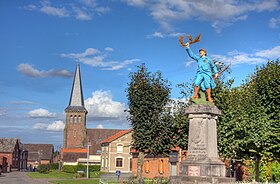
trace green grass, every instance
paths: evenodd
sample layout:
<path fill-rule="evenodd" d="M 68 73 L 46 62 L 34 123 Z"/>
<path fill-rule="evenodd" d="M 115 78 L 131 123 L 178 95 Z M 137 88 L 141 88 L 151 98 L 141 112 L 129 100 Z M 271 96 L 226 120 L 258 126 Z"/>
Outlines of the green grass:
<path fill-rule="evenodd" d="M 50 183 L 57 184 L 99 184 L 99 179 L 86 179 L 88 180 L 84 179 L 74 179 L 70 180 L 55 180 L 49 181 Z"/>
<path fill-rule="evenodd" d="M 32 172 L 27 174 L 29 177 L 34 178 L 53 178 L 70 179 L 76 178 L 78 177 L 77 173 L 68 173 L 56 170 L 52 170 L 47 173 Z M 90 178 L 99 178 L 101 173 L 102 172 L 90 172 Z M 86 173 L 84 173 L 85 177 L 84 178 L 86 177 Z"/>
<path fill-rule="evenodd" d="M 55 170 L 52 170 L 47 173 L 32 172 L 27 174 L 29 177 L 34 178 L 57 178 L 70 179 L 74 177 L 74 174 L 72 173 L 68 173 Z"/>

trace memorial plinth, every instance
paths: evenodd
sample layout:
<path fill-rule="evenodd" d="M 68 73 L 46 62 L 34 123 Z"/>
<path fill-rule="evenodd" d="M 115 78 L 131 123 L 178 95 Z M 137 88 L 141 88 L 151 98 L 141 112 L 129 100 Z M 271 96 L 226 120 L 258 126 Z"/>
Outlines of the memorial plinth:
<path fill-rule="evenodd" d="M 171 178 L 172 183 L 209 183 L 224 183 L 233 182 L 232 178 L 225 177 L 225 165 L 219 158 L 217 146 L 217 120 L 221 112 L 216 106 L 203 105 L 199 105 L 193 104 L 187 108 L 186 113 L 189 117 L 189 126 L 188 149 L 188 158 L 180 163 L 180 176 Z"/>

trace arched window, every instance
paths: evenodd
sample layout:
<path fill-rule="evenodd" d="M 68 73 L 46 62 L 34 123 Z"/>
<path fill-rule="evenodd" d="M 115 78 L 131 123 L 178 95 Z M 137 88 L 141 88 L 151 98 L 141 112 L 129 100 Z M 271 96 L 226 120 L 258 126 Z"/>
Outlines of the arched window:
<path fill-rule="evenodd" d="M 158 170 L 160 174 L 163 174 L 164 172 L 164 160 L 162 159 L 160 159 L 158 163 Z"/>
<path fill-rule="evenodd" d="M 78 118 L 78 123 L 81 123 L 81 115 L 79 115 Z"/>
<path fill-rule="evenodd" d="M 77 116 L 75 114 L 74 119 L 74 123 L 77 123 Z"/>
<path fill-rule="evenodd" d="M 70 115 L 70 123 L 73 123 L 73 117 L 74 116 Z"/>
<path fill-rule="evenodd" d="M 150 161 L 148 160 L 146 161 L 145 162 L 145 172 L 148 173 L 150 172 Z"/>

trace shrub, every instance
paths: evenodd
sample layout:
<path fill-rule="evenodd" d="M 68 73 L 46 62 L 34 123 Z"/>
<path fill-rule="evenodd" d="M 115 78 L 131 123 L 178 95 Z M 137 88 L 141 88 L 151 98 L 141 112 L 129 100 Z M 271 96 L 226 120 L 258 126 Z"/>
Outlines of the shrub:
<path fill-rule="evenodd" d="M 280 182 L 280 163 L 278 161 L 274 161 L 271 163 L 271 167 L 270 165 L 271 169 L 272 181 L 276 182 Z"/>
<path fill-rule="evenodd" d="M 90 165 L 89 168 L 90 171 L 93 172 L 100 171 L 101 166 L 99 165 Z"/>
<path fill-rule="evenodd" d="M 48 164 L 41 164 L 43 165 L 39 165 L 37 168 L 40 174 L 41 173 L 48 173 L 48 172 L 50 169 L 50 165 Z"/>
<path fill-rule="evenodd" d="M 65 165 L 63 166 L 63 170 L 64 172 L 73 173 L 77 173 L 77 171 L 85 171 L 85 173 L 87 169 L 87 165 L 77 164 L 79 165 Z M 96 172 L 100 171 L 100 165 L 89 165 L 89 171 L 92 172 Z"/>
<path fill-rule="evenodd" d="M 63 167 L 63 171 L 69 173 L 77 173 L 77 166 L 75 165 L 64 165 Z"/>
<path fill-rule="evenodd" d="M 51 163 L 50 165 L 50 169 L 53 170 L 58 170 L 59 166 L 59 163 Z"/>

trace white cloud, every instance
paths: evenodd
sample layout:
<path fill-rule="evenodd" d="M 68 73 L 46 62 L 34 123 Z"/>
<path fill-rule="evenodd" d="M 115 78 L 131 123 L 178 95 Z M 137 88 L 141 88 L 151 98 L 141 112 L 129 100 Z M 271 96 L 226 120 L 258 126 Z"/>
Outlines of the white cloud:
<path fill-rule="evenodd" d="M 16 105 L 30 105 L 35 103 L 31 101 L 27 101 L 21 100 L 23 101 L 12 101 L 9 103 Z"/>
<path fill-rule="evenodd" d="M 165 33 L 159 32 L 155 32 L 152 34 L 147 36 L 147 38 L 159 38 L 174 37 L 178 37 L 184 35 L 184 33 Z"/>
<path fill-rule="evenodd" d="M 196 61 L 192 60 L 185 63 L 186 68 L 187 67 L 191 66 L 193 63 L 196 63 Z"/>
<path fill-rule="evenodd" d="M 271 18 L 269 22 L 269 27 L 272 28 L 278 28 L 280 24 L 280 17 L 276 18 Z"/>
<path fill-rule="evenodd" d="M 68 17 L 69 15 L 66 9 L 64 8 L 58 8 L 50 6 L 43 6 L 40 10 L 40 11 L 49 15 L 61 17 Z"/>
<path fill-rule="evenodd" d="M 110 52 L 114 51 L 114 49 L 110 47 L 106 47 L 105 50 L 106 51 Z"/>
<path fill-rule="evenodd" d="M 56 117 L 56 113 L 50 113 L 48 110 L 40 108 L 38 109 L 33 110 L 29 112 L 28 113 L 29 117 L 34 118 L 52 118 Z"/>
<path fill-rule="evenodd" d="M 265 58 L 272 59 L 276 59 L 280 57 L 280 46 L 277 46 L 273 48 L 269 50 L 270 49 L 266 50 L 262 50 L 255 53 L 255 56 L 263 57 Z"/>
<path fill-rule="evenodd" d="M 66 78 L 74 76 L 73 75 L 73 73 L 65 69 L 61 70 L 56 70 L 52 69 L 47 71 L 41 70 L 39 70 L 35 68 L 31 65 L 27 63 L 22 63 L 17 66 L 17 70 L 21 73 L 30 77 L 68 77 Z"/>
<path fill-rule="evenodd" d="M 102 70 L 119 70 L 127 67 L 133 63 L 139 61 L 139 59 L 129 59 L 122 61 L 107 61 L 107 59 L 109 56 L 109 52 L 113 52 L 114 50 L 113 48 L 109 47 L 108 47 L 103 50 L 105 51 L 99 51 L 98 49 L 90 48 L 86 49 L 85 52 L 79 53 L 74 53 L 64 54 L 66 53 L 61 54 L 61 57 L 73 59 L 75 59 L 75 60 L 91 66 L 100 68 Z"/>
<path fill-rule="evenodd" d="M 99 129 L 104 129 L 104 126 L 101 124 L 99 124 L 95 127 Z"/>
<path fill-rule="evenodd" d="M 74 7 L 73 9 L 76 14 L 76 16 L 75 14 L 76 19 L 81 20 L 91 20 L 92 18 L 87 12 L 77 7 Z"/>
<path fill-rule="evenodd" d="M 273 11 L 279 9 L 279 2 L 276 0 L 271 0 L 245 1 L 223 0 L 207 0 L 209 1 L 201 0 L 194 1 L 178 0 L 172 0 L 174 1 L 167 0 L 155 1 L 133 0 L 122 0 L 132 6 L 146 8 L 150 9 L 150 14 L 161 26 L 164 30 L 169 32 L 173 31 L 172 22 L 180 20 L 187 20 L 196 19 L 210 22 L 215 30 L 218 32 L 220 32 L 222 28 L 229 26 L 235 22 L 242 20 L 246 20 L 249 13 L 252 12 Z"/>
<path fill-rule="evenodd" d="M 280 54 L 280 46 L 276 46 L 271 49 L 264 50 L 260 50 L 254 53 L 249 54 L 247 53 L 235 51 L 237 50 L 230 52 L 228 52 L 227 55 L 213 55 L 209 56 L 213 59 L 217 59 L 215 60 L 226 63 L 239 64 L 257 64 L 264 63 L 269 59 L 274 60 L 279 58 Z"/>
<path fill-rule="evenodd" d="M 7 110 L 3 108 L 0 108 L 0 116 L 4 116 L 7 115 Z"/>
<path fill-rule="evenodd" d="M 85 100 L 85 106 L 88 111 L 88 117 L 100 119 L 125 119 L 126 115 L 125 111 L 124 113 L 125 108 L 125 104 L 120 102 L 114 101 L 113 102 L 112 96 L 109 91 L 103 91 L 99 90 L 93 92 L 91 97 Z"/>
<path fill-rule="evenodd" d="M 95 14 L 98 15 L 102 15 L 107 13 L 111 11 L 112 10 L 108 7 L 99 6 L 96 0 L 80 0 L 80 1 L 72 2 L 71 3 L 65 2 L 60 3 L 58 8 L 57 6 L 51 5 L 50 1 L 41 1 L 37 4 L 31 4 L 23 6 L 23 9 L 30 11 L 35 11 L 47 14 L 47 15 L 54 16 L 61 18 L 69 17 L 84 21 L 87 20 L 91 20 Z"/>
<path fill-rule="evenodd" d="M 33 129 L 41 130 L 54 131 L 63 131 L 65 126 L 66 125 L 62 122 L 64 121 L 58 120 L 60 121 L 54 121 L 54 122 L 50 124 L 42 123 L 36 123 L 33 127 Z"/>

